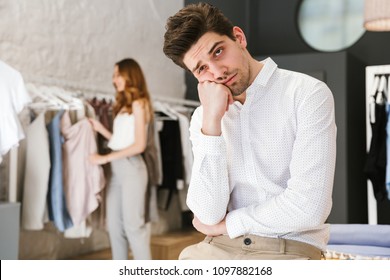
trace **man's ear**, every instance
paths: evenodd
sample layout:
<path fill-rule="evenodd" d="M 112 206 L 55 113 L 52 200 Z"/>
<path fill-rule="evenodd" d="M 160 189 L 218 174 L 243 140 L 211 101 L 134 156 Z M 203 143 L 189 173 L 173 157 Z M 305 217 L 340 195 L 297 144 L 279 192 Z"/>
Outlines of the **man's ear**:
<path fill-rule="evenodd" d="M 247 44 L 246 37 L 243 31 L 240 27 L 236 26 L 234 26 L 233 29 L 233 33 L 237 41 L 242 47 L 246 48 Z"/>

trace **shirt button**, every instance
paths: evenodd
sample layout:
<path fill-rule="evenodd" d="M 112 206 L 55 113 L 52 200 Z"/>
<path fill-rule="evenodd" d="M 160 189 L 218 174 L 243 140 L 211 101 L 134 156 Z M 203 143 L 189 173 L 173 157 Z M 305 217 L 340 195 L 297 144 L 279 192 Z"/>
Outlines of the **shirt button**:
<path fill-rule="evenodd" d="M 245 238 L 244 241 L 245 246 L 246 245 L 250 245 L 252 242 L 250 238 Z"/>

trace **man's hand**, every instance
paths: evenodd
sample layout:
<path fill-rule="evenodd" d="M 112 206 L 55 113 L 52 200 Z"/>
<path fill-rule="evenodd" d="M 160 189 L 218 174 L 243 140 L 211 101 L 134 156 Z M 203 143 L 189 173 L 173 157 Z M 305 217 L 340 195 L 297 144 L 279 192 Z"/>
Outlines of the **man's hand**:
<path fill-rule="evenodd" d="M 205 81 L 198 84 L 198 93 L 200 101 L 203 107 L 203 117 L 202 132 L 207 135 L 215 136 L 219 136 L 221 133 L 221 122 L 222 118 L 229 107 L 229 105 L 233 103 L 233 99 L 229 88 L 224 85 L 209 81 Z"/>
<path fill-rule="evenodd" d="M 200 221 L 195 215 L 194 218 L 192 222 L 196 230 L 208 236 L 217 236 L 228 233 L 227 232 L 226 225 L 225 219 L 224 219 L 219 223 L 215 225 L 206 225 L 200 222 Z"/>

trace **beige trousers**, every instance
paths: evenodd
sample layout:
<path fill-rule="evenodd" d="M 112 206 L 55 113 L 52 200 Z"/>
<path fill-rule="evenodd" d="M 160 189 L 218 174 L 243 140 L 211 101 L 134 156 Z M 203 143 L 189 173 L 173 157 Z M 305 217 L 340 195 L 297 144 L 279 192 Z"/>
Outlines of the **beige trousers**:
<path fill-rule="evenodd" d="M 214 237 L 206 237 L 205 240 L 197 244 L 189 246 L 182 251 L 179 257 L 180 260 L 208 260 L 212 259 L 219 260 L 227 260 L 231 259 L 242 260 L 299 260 L 320 260 L 322 254 L 321 250 L 311 245 L 296 241 L 277 238 L 271 238 L 249 235 L 232 239 L 225 235 Z"/>
<path fill-rule="evenodd" d="M 145 223 L 145 197 L 147 185 L 147 169 L 141 155 L 128 158 L 119 159 L 111 162 L 112 175 L 109 187 L 107 193 L 107 223 L 108 227 L 113 259 L 118 260 L 124 260 L 128 259 L 128 251 L 130 245 L 134 260 L 151 260 L 150 235 L 150 226 Z"/>

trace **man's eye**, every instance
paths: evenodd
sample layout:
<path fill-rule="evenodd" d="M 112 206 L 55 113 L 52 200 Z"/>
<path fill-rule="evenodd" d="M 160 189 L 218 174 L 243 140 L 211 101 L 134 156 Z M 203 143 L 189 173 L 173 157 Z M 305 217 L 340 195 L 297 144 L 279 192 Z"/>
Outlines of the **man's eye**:
<path fill-rule="evenodd" d="M 198 69 L 198 73 L 201 73 L 205 68 L 205 66 L 200 66 Z"/>
<path fill-rule="evenodd" d="M 216 49 L 215 56 L 219 56 L 222 52 L 222 49 L 218 49 L 217 51 Z"/>

